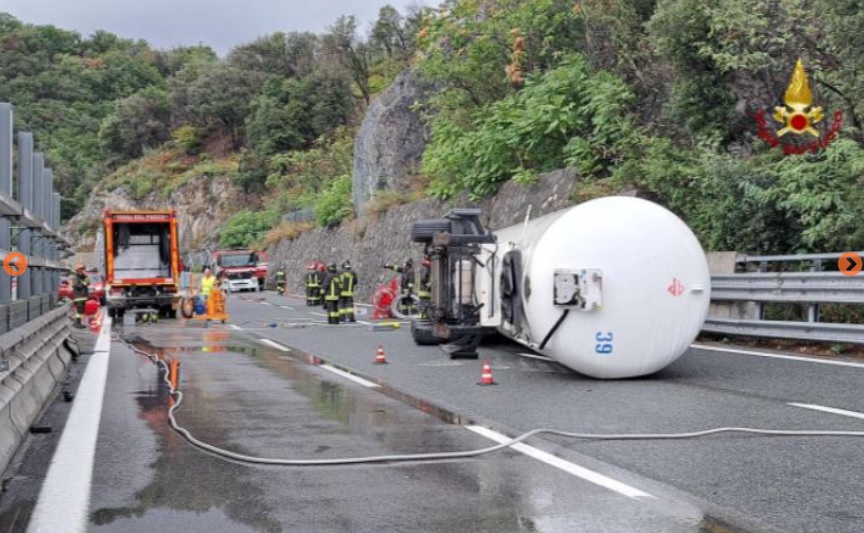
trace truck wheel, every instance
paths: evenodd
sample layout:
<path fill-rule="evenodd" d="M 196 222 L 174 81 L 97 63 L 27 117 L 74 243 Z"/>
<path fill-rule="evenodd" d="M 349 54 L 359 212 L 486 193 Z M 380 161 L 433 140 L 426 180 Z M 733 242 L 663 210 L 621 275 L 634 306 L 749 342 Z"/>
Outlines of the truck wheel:
<path fill-rule="evenodd" d="M 441 232 L 451 232 L 451 221 L 446 219 L 428 219 L 415 221 L 411 230 L 411 241 L 415 243 L 431 243 L 435 234 Z"/>
<path fill-rule="evenodd" d="M 181 304 L 181 311 L 183 318 L 189 319 L 193 318 L 194 314 L 194 301 L 191 299 L 184 299 Z"/>
<path fill-rule="evenodd" d="M 411 325 L 411 335 L 416 345 L 421 346 L 428 346 L 439 345 L 443 343 L 444 339 L 434 336 L 429 322 L 414 321 Z"/>

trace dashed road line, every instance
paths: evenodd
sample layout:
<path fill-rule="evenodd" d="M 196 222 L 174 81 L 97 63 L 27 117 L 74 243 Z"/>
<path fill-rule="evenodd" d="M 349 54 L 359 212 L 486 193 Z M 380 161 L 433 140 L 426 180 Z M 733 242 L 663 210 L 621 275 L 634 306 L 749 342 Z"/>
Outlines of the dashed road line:
<path fill-rule="evenodd" d="M 817 405 L 812 404 L 796 403 L 793 402 L 786 405 L 818 411 L 850 417 L 861 419 L 864 419 L 864 413 L 853 411 Z"/>
<path fill-rule="evenodd" d="M 379 388 L 381 387 L 377 384 L 360 377 L 327 364 L 322 364 L 318 367 L 323 369 L 359 384 L 365 387 L 372 388 Z"/>
<path fill-rule="evenodd" d="M 284 352 L 291 352 L 291 349 L 281 344 L 276 342 L 269 339 L 265 339 L 261 338 L 263 339 L 258 339 L 261 343 L 277 349 Z"/>
<path fill-rule="evenodd" d="M 636 488 L 589 469 L 555 456 L 549 453 L 523 443 L 519 443 L 509 447 L 512 449 L 575 476 L 633 499 L 655 499 L 655 497 Z M 505 435 L 481 426 L 472 425 L 465 428 L 498 443 L 508 443 L 511 439 Z"/>

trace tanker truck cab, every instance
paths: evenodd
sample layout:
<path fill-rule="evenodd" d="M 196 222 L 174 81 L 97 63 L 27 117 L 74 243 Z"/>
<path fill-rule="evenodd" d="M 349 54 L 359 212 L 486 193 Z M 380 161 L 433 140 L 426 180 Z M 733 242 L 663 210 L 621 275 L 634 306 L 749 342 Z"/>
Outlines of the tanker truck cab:
<path fill-rule="evenodd" d="M 411 237 L 413 242 L 424 244 L 424 253 L 431 259 L 431 301 L 427 319 L 413 321 L 411 326 L 412 336 L 418 345 L 440 345 L 451 358 L 478 358 L 477 349 L 484 334 L 489 332 L 491 323 L 483 324 L 484 307 L 488 313 L 491 301 L 484 296 L 492 293 L 489 280 L 494 279 L 495 261 L 484 263 L 481 259 L 484 245 L 495 247 L 495 237 L 484 229 L 480 221 L 481 210 L 477 209 L 453 209 L 441 219 L 423 220 L 416 221 L 412 226 Z"/>

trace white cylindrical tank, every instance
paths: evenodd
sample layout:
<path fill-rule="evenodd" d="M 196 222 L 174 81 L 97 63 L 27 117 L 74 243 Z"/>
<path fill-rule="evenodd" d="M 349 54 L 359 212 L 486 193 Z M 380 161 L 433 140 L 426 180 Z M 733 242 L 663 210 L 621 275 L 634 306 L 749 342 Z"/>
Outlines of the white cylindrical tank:
<path fill-rule="evenodd" d="M 521 267 L 515 297 L 521 300 L 522 311 L 520 327 L 515 330 L 505 324 L 500 331 L 582 374 L 599 378 L 626 378 L 654 373 L 672 363 L 684 353 L 702 328 L 710 303 L 710 275 L 704 251 L 689 227 L 670 211 L 652 202 L 631 197 L 606 197 L 497 231 L 499 265 L 507 251 L 515 251 Z"/>

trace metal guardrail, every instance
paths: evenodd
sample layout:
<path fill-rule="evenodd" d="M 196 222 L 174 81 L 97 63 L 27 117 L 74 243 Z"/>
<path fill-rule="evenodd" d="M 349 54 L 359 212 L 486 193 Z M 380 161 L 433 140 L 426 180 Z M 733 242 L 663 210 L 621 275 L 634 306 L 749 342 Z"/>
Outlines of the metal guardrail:
<path fill-rule="evenodd" d="M 834 263 L 841 257 L 841 253 L 790 256 L 741 256 L 736 261 L 737 267 L 756 268 L 756 272 L 748 272 L 712 275 L 711 303 L 729 304 L 752 303 L 752 317 L 736 318 L 725 318 L 709 316 L 703 328 L 705 332 L 721 334 L 800 340 L 864 344 L 864 324 L 847 324 L 819 322 L 819 305 L 828 303 L 835 304 L 864 304 L 864 273 L 854 276 L 846 276 L 837 271 L 829 272 L 822 271 L 823 266 Z M 808 321 L 763 320 L 763 303 L 799 303 L 808 305 Z M 798 263 L 811 271 L 799 272 L 768 272 L 771 263 Z M 863 257 L 864 252 L 857 252 Z"/>
<path fill-rule="evenodd" d="M 712 299 L 726 301 L 796 302 L 803 303 L 864 303 L 864 276 L 846 276 L 838 272 L 797 272 L 757 273 L 723 274 L 712 276 Z"/>

